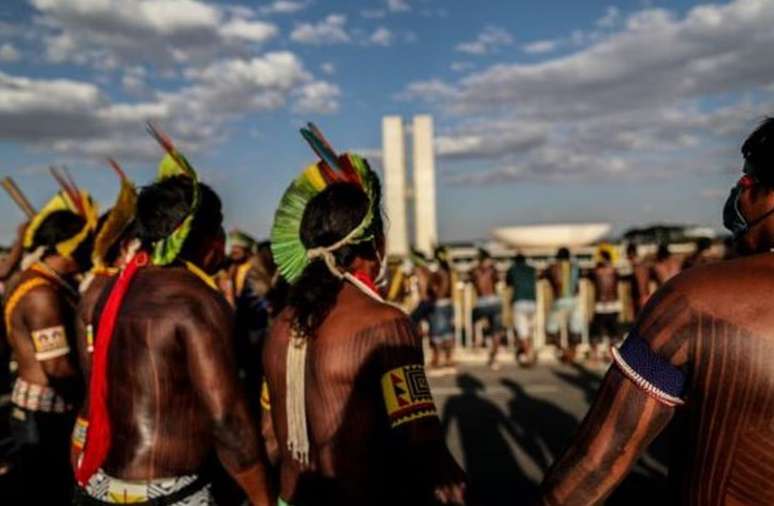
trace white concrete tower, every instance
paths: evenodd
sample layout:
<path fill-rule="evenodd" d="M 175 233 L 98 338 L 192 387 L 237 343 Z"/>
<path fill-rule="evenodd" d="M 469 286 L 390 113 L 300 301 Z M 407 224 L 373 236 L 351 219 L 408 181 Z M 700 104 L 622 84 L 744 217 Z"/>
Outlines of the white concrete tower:
<path fill-rule="evenodd" d="M 402 120 L 400 116 L 385 116 L 382 121 L 382 153 L 384 176 L 385 209 L 387 216 L 387 253 L 391 255 L 405 256 L 409 253 L 406 208 L 407 199 L 404 136 Z"/>
<path fill-rule="evenodd" d="M 414 184 L 413 189 L 415 216 L 414 224 L 415 228 L 415 247 L 428 255 L 432 254 L 434 248 L 438 243 L 434 154 L 433 137 L 433 120 L 431 115 L 418 115 L 413 118 L 413 170 Z"/>

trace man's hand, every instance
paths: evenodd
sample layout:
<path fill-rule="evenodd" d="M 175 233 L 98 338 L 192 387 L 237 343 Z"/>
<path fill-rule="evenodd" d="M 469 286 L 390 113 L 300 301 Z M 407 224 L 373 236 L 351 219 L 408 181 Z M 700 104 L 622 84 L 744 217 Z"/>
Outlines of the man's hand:
<path fill-rule="evenodd" d="M 466 499 L 466 492 L 467 486 L 465 473 L 456 462 L 450 454 L 446 451 L 447 455 L 437 465 L 432 467 L 435 476 L 433 481 L 436 485 L 433 491 L 434 498 L 441 504 L 458 505 L 467 504 Z"/>

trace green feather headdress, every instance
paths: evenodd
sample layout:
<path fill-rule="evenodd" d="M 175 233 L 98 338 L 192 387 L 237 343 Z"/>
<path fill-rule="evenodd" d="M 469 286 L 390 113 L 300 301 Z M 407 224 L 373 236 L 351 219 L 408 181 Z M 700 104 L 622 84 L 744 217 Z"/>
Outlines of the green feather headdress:
<path fill-rule="evenodd" d="M 201 200 L 199 184 L 197 173 L 182 153 L 178 151 L 168 136 L 149 123 L 147 127 L 149 132 L 165 150 L 167 154 L 160 162 L 156 181 L 160 182 L 175 176 L 185 176 L 191 178 L 193 183 L 193 196 L 190 211 L 184 219 L 168 237 L 158 241 L 153 245 L 152 262 L 156 265 L 168 265 L 177 259 L 191 230 L 193 220 L 198 210 Z"/>
<path fill-rule="evenodd" d="M 282 276 L 291 284 L 296 282 L 313 258 L 322 257 L 345 245 L 362 243 L 375 239 L 367 232 L 377 210 L 373 209 L 375 198 L 375 183 L 377 176 L 371 169 L 366 160 L 355 154 L 347 153 L 338 156 L 315 126 L 310 122 L 307 128 L 301 128 L 301 133 L 321 160 L 307 167 L 291 184 L 283 195 L 276 213 L 271 233 L 271 247 L 275 262 Z M 361 223 L 339 242 L 309 251 L 302 243 L 300 235 L 301 222 L 307 205 L 315 196 L 333 183 L 349 183 L 358 185 L 366 194 L 371 204 Z"/>

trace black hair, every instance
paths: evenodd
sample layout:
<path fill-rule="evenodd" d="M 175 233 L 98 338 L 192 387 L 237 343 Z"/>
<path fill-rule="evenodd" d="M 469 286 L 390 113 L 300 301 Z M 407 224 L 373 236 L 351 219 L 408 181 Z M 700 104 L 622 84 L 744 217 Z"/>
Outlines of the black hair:
<path fill-rule="evenodd" d="M 481 261 L 486 260 L 491 258 L 491 254 L 485 249 L 483 248 L 479 248 L 478 251 L 478 257 L 479 261 Z"/>
<path fill-rule="evenodd" d="M 563 247 L 559 248 L 556 254 L 556 259 L 559 260 L 569 260 L 570 258 L 570 252 L 568 248 L 566 247 Z"/>
<path fill-rule="evenodd" d="M 637 246 L 637 245 L 633 243 L 629 243 L 627 246 L 626 250 L 627 256 L 636 256 L 638 251 Z"/>
<path fill-rule="evenodd" d="M 434 258 L 439 264 L 442 269 L 446 271 L 450 271 L 451 267 L 449 262 L 448 249 L 442 246 L 435 246 L 433 254 Z"/>
<path fill-rule="evenodd" d="M 136 214 L 133 233 L 141 242 L 144 248 L 149 248 L 154 243 L 169 236 L 184 220 L 190 211 L 193 199 L 193 181 L 187 176 L 175 176 L 142 188 L 138 196 Z M 203 245 L 222 233 L 222 223 L 223 219 L 221 199 L 207 184 L 199 183 L 200 204 L 192 222 L 191 231 L 183 246 L 180 257 L 185 258 L 194 258 Z"/>
<path fill-rule="evenodd" d="M 44 219 L 34 234 L 32 248 L 36 249 L 42 246 L 46 248 L 45 254 L 51 254 L 56 253 L 56 245 L 71 238 L 79 233 L 83 228 L 86 222 L 84 218 L 73 212 L 66 210 L 60 210 L 52 213 Z"/>
<path fill-rule="evenodd" d="M 44 256 L 57 254 L 56 245 L 73 237 L 82 231 L 86 223 L 85 218 L 71 211 L 61 210 L 52 213 L 46 217 L 35 232 L 33 239 L 32 249 L 45 247 Z M 90 254 L 93 247 L 94 234 L 90 233 L 76 248 L 71 254 L 71 258 L 76 262 L 81 270 L 86 270 L 90 268 L 91 264 Z"/>
<path fill-rule="evenodd" d="M 612 260 L 612 257 L 609 251 L 607 250 L 602 250 L 600 253 L 601 258 L 606 261 L 609 262 L 613 261 Z"/>
<path fill-rule="evenodd" d="M 696 242 L 696 248 L 697 252 L 703 252 L 709 250 L 712 246 L 712 241 L 710 238 L 706 237 L 700 237 Z"/>
<path fill-rule="evenodd" d="M 373 203 L 359 186 L 349 183 L 333 183 L 310 200 L 303 214 L 300 230 L 300 237 L 303 244 L 307 249 L 332 245 L 344 238 L 360 224 L 371 206 L 373 219 L 365 234 L 373 236 L 375 240 L 344 246 L 333 252 L 338 267 L 347 270 L 357 258 L 374 260 L 378 257 L 377 246 L 384 236 L 381 208 L 381 190 L 378 180 L 374 175 L 373 182 L 376 196 Z M 312 336 L 323 322 L 333 307 L 343 282 L 331 273 L 322 259 L 315 259 L 308 265 L 297 282 L 291 287 L 287 303 L 294 309 L 297 324 L 307 336 Z"/>
<path fill-rule="evenodd" d="M 526 258 L 522 253 L 518 253 L 514 258 L 513 260 L 515 264 L 523 264 L 526 262 Z"/>
<path fill-rule="evenodd" d="M 656 256 L 657 260 L 660 261 L 664 260 L 670 257 L 671 255 L 667 244 L 666 243 L 663 243 L 659 244 Z"/>
<path fill-rule="evenodd" d="M 746 139 L 741 148 L 741 152 L 745 160 L 755 167 L 755 171 L 754 175 L 757 179 L 769 187 L 774 187 L 774 153 L 774 117 L 766 117 L 761 123 Z"/>

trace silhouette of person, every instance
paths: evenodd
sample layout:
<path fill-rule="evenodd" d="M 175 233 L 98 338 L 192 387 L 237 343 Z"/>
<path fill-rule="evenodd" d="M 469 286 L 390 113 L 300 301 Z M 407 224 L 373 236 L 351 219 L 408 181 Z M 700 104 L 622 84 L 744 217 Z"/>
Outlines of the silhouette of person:
<path fill-rule="evenodd" d="M 477 503 L 488 505 L 511 504 L 516 500 L 524 498 L 524 493 L 534 489 L 536 485 L 527 480 L 512 452 L 504 433 L 515 440 L 517 436 L 512 425 L 500 408 L 480 394 L 484 388 L 482 382 L 468 373 L 458 376 L 457 384 L 463 392 L 449 398 L 444 407 L 442 419 L 443 430 L 447 435 L 451 424 L 456 421 L 464 457 L 464 466 L 470 480 L 472 496 Z"/>

